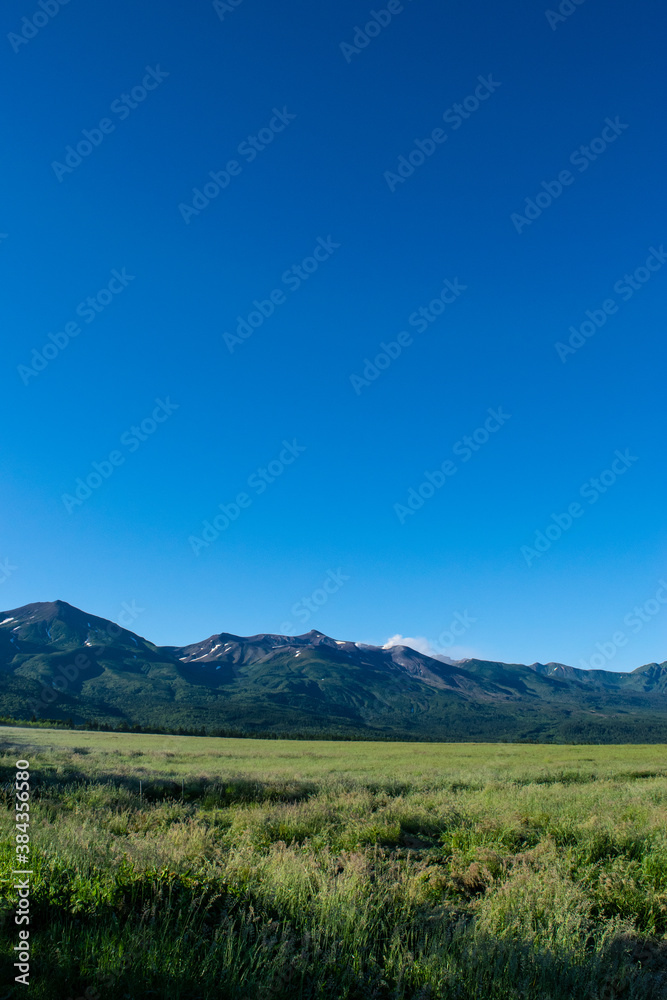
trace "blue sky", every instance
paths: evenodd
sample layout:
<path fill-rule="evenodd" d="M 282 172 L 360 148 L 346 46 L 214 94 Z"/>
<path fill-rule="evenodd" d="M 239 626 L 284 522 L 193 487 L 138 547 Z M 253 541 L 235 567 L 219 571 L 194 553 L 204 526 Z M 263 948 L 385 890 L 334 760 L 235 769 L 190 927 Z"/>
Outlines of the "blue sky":
<path fill-rule="evenodd" d="M 551 8 L 525 0 L 512 5 L 417 0 L 372 6 L 355 0 L 326 4 L 208 3 L 27 4 L 11 0 L 3 6 L 4 173 L 0 213 L 5 343 L 1 398 L 5 479 L 2 501 L 0 604 L 5 608 L 56 597 L 115 620 L 135 601 L 132 628 L 159 643 L 188 643 L 222 630 L 242 634 L 315 628 L 334 636 L 379 643 L 397 635 L 422 639 L 443 653 L 525 662 L 552 660 L 625 670 L 666 656 L 664 414 L 665 222 L 663 94 L 665 7 L 649 0 L 632 9 L 590 1 Z"/>

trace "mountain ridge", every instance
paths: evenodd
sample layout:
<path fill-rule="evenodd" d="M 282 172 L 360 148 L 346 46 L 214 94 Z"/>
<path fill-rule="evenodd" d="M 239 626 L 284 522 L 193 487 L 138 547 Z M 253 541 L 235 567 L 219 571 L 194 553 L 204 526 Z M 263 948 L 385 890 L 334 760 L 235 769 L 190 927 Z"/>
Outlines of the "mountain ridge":
<path fill-rule="evenodd" d="M 301 730 L 311 733 L 367 734 L 368 738 L 495 739 L 563 739 L 588 734 L 592 741 L 626 741 L 636 732 L 639 742 L 667 740 L 667 663 L 647 663 L 630 672 L 586 670 L 555 662 L 525 665 L 469 658 L 454 661 L 426 655 L 404 644 L 387 647 L 332 638 L 314 629 L 296 637 L 264 632 L 249 637 L 222 632 L 183 646 L 160 646 L 121 626 L 60 600 L 30 604 L 0 613 L 0 713 L 13 718 L 44 717 L 163 727 L 196 726 L 209 730 L 235 724 L 245 732 Z"/>

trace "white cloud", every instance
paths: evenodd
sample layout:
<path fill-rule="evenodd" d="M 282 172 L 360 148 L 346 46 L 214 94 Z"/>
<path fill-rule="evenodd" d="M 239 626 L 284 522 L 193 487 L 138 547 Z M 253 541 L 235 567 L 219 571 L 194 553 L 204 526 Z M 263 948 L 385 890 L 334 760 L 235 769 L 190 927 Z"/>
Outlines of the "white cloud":
<path fill-rule="evenodd" d="M 454 661 L 474 657 L 478 654 L 469 647 L 460 646 L 440 647 L 435 646 L 424 637 L 412 637 L 396 634 L 387 640 L 382 648 L 387 649 L 399 645 L 403 645 L 426 655 L 436 658 L 444 657 Z"/>
<path fill-rule="evenodd" d="M 408 637 L 397 634 L 387 640 L 383 646 L 384 649 L 388 649 L 394 646 L 403 645 L 430 656 L 435 655 L 435 651 L 429 642 L 425 637 Z"/>

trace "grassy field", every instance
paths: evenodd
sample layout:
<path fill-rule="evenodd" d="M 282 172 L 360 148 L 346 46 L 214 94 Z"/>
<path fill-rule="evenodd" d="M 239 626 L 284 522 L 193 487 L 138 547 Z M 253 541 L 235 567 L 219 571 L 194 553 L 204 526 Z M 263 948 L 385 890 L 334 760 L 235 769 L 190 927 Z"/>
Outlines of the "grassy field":
<path fill-rule="evenodd" d="M 30 995 L 36 998 L 214 1000 L 368 1000 L 656 1000 L 667 997 L 667 748 L 660 746 L 569 746 L 263 741 L 1 728 L 1 781 L 13 781 L 15 759 L 28 757 L 32 773 L 32 966 Z M 23 986 L 13 985 L 14 898 L 11 889 L 14 802 L 8 783 L 2 792 L 2 970 L 1 999 L 22 996 Z"/>

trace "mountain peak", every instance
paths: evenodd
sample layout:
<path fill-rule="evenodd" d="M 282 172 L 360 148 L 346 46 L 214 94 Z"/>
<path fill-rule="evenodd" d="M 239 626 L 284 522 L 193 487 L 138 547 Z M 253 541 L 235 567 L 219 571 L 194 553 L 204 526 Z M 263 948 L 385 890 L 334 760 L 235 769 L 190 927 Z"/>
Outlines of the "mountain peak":
<path fill-rule="evenodd" d="M 43 691 L 38 714 L 54 718 L 97 718 L 115 726 L 120 718 L 144 725 L 231 725 L 246 730 L 329 732 L 440 739 L 491 739 L 543 735 L 548 739 L 577 737 L 604 742 L 646 740 L 665 742 L 667 727 L 667 663 L 649 663 L 630 673 L 579 669 L 558 663 L 510 664 L 473 658 L 454 662 L 441 655 L 429 656 L 404 643 L 387 648 L 364 643 L 332 639 L 315 628 L 297 637 L 267 633 L 247 637 L 222 632 L 190 646 L 159 647 L 105 619 L 87 613 L 62 600 L 29 604 L 0 614 L 0 714 L 23 718 Z M 85 652 L 86 672 L 70 669 L 78 652 Z M 598 712 L 604 694 L 605 714 Z"/>
<path fill-rule="evenodd" d="M 10 614 L 17 619 L 26 619 L 30 618 L 37 621 L 47 620 L 72 614 L 78 616 L 85 617 L 85 613 L 64 601 L 60 600 L 45 602 L 36 602 L 13 609 L 5 614 Z"/>

